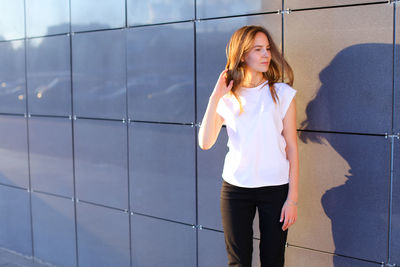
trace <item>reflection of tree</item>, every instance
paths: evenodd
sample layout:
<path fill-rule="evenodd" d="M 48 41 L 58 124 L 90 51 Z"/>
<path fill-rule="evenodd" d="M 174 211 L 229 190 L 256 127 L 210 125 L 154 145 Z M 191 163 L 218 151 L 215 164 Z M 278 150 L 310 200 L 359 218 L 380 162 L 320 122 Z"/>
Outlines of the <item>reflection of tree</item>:
<path fill-rule="evenodd" d="M 325 212 L 331 220 L 336 254 L 372 260 L 379 262 L 383 261 L 386 257 L 389 173 L 389 143 L 382 136 L 338 134 L 330 133 L 323 134 L 314 131 L 323 130 L 362 133 L 376 133 L 381 134 L 390 130 L 391 126 L 391 55 L 393 47 L 389 45 L 379 44 L 363 44 L 352 46 L 342 50 L 320 74 L 322 85 L 316 96 L 308 105 L 306 110 L 307 118 L 301 125 L 302 131 L 299 138 L 305 143 L 310 142 L 321 143 L 324 138 L 350 165 L 350 175 L 346 175 L 347 180 L 345 184 L 332 188 L 325 192 L 321 200 Z M 335 257 L 334 262 L 335 266 L 344 266 L 341 258 Z M 324 180 L 331 177 L 319 177 Z"/>

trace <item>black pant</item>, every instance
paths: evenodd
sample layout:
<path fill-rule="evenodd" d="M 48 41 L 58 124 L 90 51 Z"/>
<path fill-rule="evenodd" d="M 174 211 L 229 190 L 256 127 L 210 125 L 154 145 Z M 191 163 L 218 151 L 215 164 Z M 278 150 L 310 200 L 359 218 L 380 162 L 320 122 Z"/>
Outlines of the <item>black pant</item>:
<path fill-rule="evenodd" d="M 221 212 L 225 238 L 226 248 L 228 256 L 228 266 L 243 267 L 251 267 L 253 246 L 253 231 L 252 227 L 255 214 L 257 207 L 259 215 L 260 237 L 260 259 L 262 267 L 284 267 L 284 258 L 285 246 L 287 238 L 287 231 L 282 230 L 283 223 L 279 221 L 282 208 L 288 193 L 288 184 L 255 188 L 245 188 L 234 186 L 224 181 L 221 190 Z"/>

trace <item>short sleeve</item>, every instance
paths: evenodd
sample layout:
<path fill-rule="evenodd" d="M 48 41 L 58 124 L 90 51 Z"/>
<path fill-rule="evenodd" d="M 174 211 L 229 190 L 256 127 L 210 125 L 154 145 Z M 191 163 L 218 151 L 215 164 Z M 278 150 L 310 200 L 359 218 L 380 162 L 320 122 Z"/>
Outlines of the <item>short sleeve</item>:
<path fill-rule="evenodd" d="M 282 83 L 279 89 L 279 91 L 278 95 L 280 104 L 281 116 L 282 120 L 284 118 L 289 107 L 293 99 L 297 92 L 297 91 L 288 85 L 284 83 Z"/>
<path fill-rule="evenodd" d="M 219 100 L 219 101 L 217 105 L 217 107 L 216 112 L 225 120 L 227 113 L 227 109 L 226 104 L 223 97 Z"/>
<path fill-rule="evenodd" d="M 227 120 L 232 121 L 228 119 L 233 117 L 231 115 L 232 113 L 232 112 L 230 108 L 229 109 L 230 103 L 229 98 L 228 98 L 225 96 L 219 100 L 216 111 L 223 119 L 223 125 L 227 125 Z"/>

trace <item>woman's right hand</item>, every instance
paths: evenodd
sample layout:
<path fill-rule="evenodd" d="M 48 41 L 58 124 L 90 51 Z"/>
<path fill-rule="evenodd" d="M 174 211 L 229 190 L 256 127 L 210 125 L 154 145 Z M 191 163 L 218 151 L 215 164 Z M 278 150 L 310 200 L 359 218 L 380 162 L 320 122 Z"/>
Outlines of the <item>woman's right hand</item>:
<path fill-rule="evenodd" d="M 231 80 L 227 87 L 227 84 L 226 86 L 227 72 L 229 70 L 225 69 L 226 70 L 222 71 L 220 75 L 212 93 L 212 96 L 214 96 L 218 98 L 218 99 L 222 97 L 232 89 L 233 85 L 233 80 Z"/>

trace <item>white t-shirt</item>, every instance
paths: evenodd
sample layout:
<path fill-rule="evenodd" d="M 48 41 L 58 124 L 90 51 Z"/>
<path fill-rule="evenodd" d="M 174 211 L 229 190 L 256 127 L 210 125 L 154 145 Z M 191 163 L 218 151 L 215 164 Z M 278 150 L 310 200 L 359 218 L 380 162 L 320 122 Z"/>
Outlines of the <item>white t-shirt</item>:
<path fill-rule="evenodd" d="M 226 156 L 222 176 L 225 181 L 235 186 L 251 188 L 258 187 L 276 185 L 281 185 L 289 182 L 289 161 L 287 160 L 285 148 L 286 144 L 285 140 L 282 134 L 283 126 L 283 119 L 296 92 L 293 88 L 284 83 L 274 83 L 278 97 L 276 105 L 273 101 L 267 81 L 262 84 L 253 88 L 243 88 L 239 91 L 239 95 L 244 111 L 240 116 L 239 114 L 240 108 L 239 103 L 233 94 L 227 94 L 221 98 L 217 106 L 217 112 L 224 120 L 229 138 L 228 144 L 229 150 Z"/>

